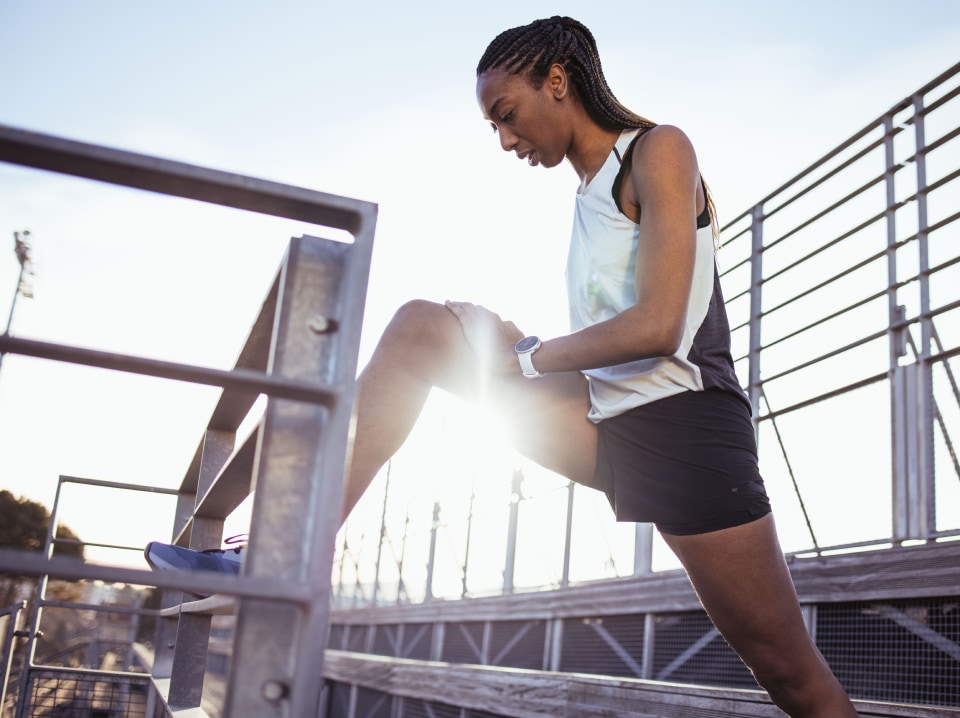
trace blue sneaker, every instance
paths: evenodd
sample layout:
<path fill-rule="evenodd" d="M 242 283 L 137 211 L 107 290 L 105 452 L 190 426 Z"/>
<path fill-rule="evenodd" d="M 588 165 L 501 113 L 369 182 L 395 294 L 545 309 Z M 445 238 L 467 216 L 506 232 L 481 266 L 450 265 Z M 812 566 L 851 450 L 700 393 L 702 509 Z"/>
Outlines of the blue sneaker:
<path fill-rule="evenodd" d="M 242 563 L 242 554 L 245 544 L 224 549 L 213 549 L 198 551 L 159 542 L 151 542 L 145 547 L 144 555 L 147 562 L 153 569 L 164 570 L 168 569 L 183 570 L 200 570 L 239 575 Z M 236 543 L 240 537 L 232 537 L 224 543 Z"/>

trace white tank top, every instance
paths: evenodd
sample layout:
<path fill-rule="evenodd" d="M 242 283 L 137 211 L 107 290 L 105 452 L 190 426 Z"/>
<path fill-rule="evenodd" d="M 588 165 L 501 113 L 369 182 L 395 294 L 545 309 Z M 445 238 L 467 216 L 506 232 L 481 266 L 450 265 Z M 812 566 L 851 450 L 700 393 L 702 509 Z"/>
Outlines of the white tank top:
<path fill-rule="evenodd" d="M 589 381 L 591 402 L 589 418 L 595 422 L 617 415 L 641 405 L 682 392 L 718 388 L 734 392 L 746 400 L 735 373 L 731 356 L 729 328 L 715 264 L 714 241 L 709 215 L 706 211 L 698 220 L 694 273 L 682 342 L 673 356 L 648 358 L 613 366 L 583 371 Z M 629 167 L 628 149 L 640 130 L 627 130 L 622 133 L 606 162 L 588 185 L 578 190 L 566 274 L 572 331 L 609 319 L 637 302 L 635 282 L 639 226 L 620 211 L 614 198 L 614 185 L 618 191 L 622 157 Z"/>

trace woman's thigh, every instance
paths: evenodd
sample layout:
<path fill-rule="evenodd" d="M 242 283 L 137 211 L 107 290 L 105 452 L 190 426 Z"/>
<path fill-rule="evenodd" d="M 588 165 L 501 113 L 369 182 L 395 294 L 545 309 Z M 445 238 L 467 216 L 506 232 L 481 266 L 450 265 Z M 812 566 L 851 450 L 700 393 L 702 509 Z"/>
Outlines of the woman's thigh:
<path fill-rule="evenodd" d="M 597 428 L 587 417 L 590 403 L 587 379 L 578 372 L 567 372 L 547 375 L 539 379 L 527 379 L 521 376 L 518 369 L 517 376 L 501 377 L 493 382 L 488 395 L 492 407 L 503 422 L 506 434 L 517 450 L 531 460 L 576 482 L 590 486 L 594 482 L 597 448 Z"/>
<path fill-rule="evenodd" d="M 707 612 L 722 634 L 759 678 L 773 666 L 787 662 L 793 664 L 793 668 L 820 669 L 819 656 L 813 648 L 805 626 L 794 586 L 778 541 L 772 516 L 768 515 L 750 523 L 710 533 L 688 536 L 661 535 L 680 559 Z"/>
<path fill-rule="evenodd" d="M 418 411 L 429 385 L 439 387 L 470 402 L 479 402 L 493 411 L 497 419 L 503 423 L 504 433 L 516 449 L 533 461 L 572 480 L 589 485 L 592 481 L 596 462 L 597 434 L 595 425 L 587 419 L 590 402 L 587 380 L 579 371 L 550 374 L 538 379 L 524 378 L 518 363 L 515 373 L 488 374 L 481 370 L 455 315 L 442 304 L 419 300 L 406 303 L 397 313 L 381 340 L 373 359 L 361 378 L 361 399 L 376 404 L 379 413 L 396 416 L 403 412 L 395 405 L 402 404 L 404 386 L 414 394 L 405 406 L 407 413 Z"/>

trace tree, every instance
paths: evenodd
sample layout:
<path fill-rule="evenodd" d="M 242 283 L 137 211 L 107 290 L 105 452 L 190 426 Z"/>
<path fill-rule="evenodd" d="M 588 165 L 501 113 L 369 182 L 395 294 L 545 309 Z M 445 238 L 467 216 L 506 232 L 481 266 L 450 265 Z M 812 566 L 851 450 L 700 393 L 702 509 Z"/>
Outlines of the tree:
<path fill-rule="evenodd" d="M 8 490 L 1 490 L 0 495 L 0 547 L 21 549 L 31 551 L 42 551 L 45 544 L 50 518 L 50 514 L 42 504 L 22 497 L 18 499 Z M 25 580 L 24 576 L 0 573 L 0 609 L 17 602 L 23 584 Z M 54 546 L 54 555 L 83 557 L 83 546 L 79 544 L 58 544 Z M 75 541 L 78 537 L 66 525 L 57 526 L 56 537 Z"/>

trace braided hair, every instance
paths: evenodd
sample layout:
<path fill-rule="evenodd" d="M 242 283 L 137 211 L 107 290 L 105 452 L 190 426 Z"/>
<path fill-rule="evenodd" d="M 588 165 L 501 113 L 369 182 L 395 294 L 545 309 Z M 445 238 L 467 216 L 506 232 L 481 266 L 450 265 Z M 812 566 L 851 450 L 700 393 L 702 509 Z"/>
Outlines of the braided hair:
<path fill-rule="evenodd" d="M 653 122 L 629 110 L 616 99 L 604 77 L 595 40 L 589 29 L 579 22 L 569 17 L 555 16 L 501 32 L 488 46 L 477 66 L 477 76 L 494 69 L 501 69 L 512 74 L 527 72 L 534 86 L 539 87 L 547 77 L 550 67 L 557 63 L 563 66 L 588 114 L 598 125 L 608 130 L 621 130 L 656 126 Z"/>
<path fill-rule="evenodd" d="M 488 46 L 477 66 L 477 77 L 488 71 L 500 69 L 512 74 L 527 73 L 534 87 L 539 88 L 546 79 L 551 66 L 558 64 L 563 67 L 589 116 L 601 127 L 608 130 L 623 130 L 655 127 L 655 123 L 631 111 L 617 100 L 604 77 L 595 38 L 588 28 L 578 21 L 569 17 L 554 16 L 501 32 Z M 716 209 L 709 189 L 704 181 L 705 198 L 709 208 L 715 243 L 718 247 L 719 229 Z"/>

